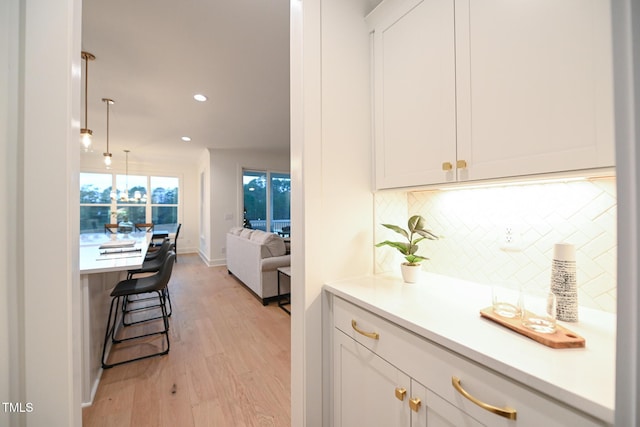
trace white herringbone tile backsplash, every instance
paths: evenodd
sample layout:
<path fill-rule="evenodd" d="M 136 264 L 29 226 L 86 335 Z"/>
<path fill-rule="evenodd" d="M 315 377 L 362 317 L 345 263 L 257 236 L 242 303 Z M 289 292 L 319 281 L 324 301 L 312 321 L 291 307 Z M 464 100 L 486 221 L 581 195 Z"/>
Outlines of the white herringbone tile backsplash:
<path fill-rule="evenodd" d="M 416 192 L 380 192 L 375 195 L 375 242 L 387 239 L 398 240 L 398 235 L 382 227 L 380 223 L 391 223 L 405 226 L 409 215 L 423 214 L 430 229 L 444 238 L 437 241 L 424 241 L 419 253 L 431 258 L 422 266 L 425 270 L 481 283 L 541 288 L 549 288 L 554 243 L 567 242 L 576 246 L 579 305 L 611 312 L 616 311 L 616 269 L 617 255 L 615 178 L 599 178 L 590 180 L 557 183 L 516 185 L 470 189 L 444 190 Z M 385 247 L 375 249 L 376 273 L 398 270 L 401 257 L 395 250 Z M 500 248 L 504 232 L 508 226 L 515 231 L 521 251 L 505 251 Z"/>

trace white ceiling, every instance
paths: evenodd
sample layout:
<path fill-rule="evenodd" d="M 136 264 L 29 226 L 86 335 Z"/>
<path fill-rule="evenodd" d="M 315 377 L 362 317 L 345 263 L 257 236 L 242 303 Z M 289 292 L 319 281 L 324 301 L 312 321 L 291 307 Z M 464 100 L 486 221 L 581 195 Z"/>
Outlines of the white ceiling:
<path fill-rule="evenodd" d="M 289 145 L 289 0 L 83 0 L 82 50 L 97 56 L 88 66 L 88 127 L 94 131 L 93 152 L 82 154 L 84 162 L 89 155 L 101 158 L 106 148 L 106 104 L 100 99 L 111 98 L 116 102 L 110 108 L 109 143 L 115 166 L 124 162 L 124 149 L 131 149 L 130 160 L 141 161 L 159 156 L 180 160 L 195 160 L 205 148 L 267 148 L 287 150 Z M 205 94 L 210 99 L 204 103 L 196 102 L 192 96 L 197 93 Z M 192 142 L 181 142 L 182 136 L 191 136 Z M 84 84 L 83 80 L 82 104 L 84 128 Z"/>

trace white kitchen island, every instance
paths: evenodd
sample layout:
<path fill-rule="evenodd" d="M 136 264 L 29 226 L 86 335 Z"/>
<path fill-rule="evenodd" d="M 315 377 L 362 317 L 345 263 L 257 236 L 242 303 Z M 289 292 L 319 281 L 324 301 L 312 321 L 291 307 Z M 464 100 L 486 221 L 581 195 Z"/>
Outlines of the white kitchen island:
<path fill-rule="evenodd" d="M 102 371 L 100 360 L 106 324 L 110 303 L 110 292 L 119 281 L 125 278 L 128 270 L 140 268 L 145 257 L 152 234 L 143 232 L 127 234 L 81 234 L 80 239 L 80 252 L 79 260 L 81 280 L 80 280 L 82 300 L 82 334 L 81 338 L 82 358 L 82 405 L 86 406 L 92 404 Z M 125 251 L 118 253 L 116 248 L 112 249 L 115 253 L 101 254 L 100 246 L 106 243 L 133 241 L 135 251 Z"/>
<path fill-rule="evenodd" d="M 331 373 L 329 402 L 332 425 L 347 427 L 359 416 L 370 411 L 359 404 L 368 402 L 367 394 L 377 386 L 364 384 L 374 375 L 384 387 L 397 383 L 395 392 L 387 390 L 379 395 L 391 406 L 379 412 L 396 416 L 393 420 L 394 425 L 479 425 L 506 426 L 555 425 L 608 426 L 614 423 L 615 397 L 615 315 L 581 307 L 577 323 L 558 323 L 585 338 L 585 348 L 553 349 L 481 317 L 478 311 L 491 305 L 491 287 L 448 277 L 425 273 L 420 283 L 406 285 L 399 277 L 373 276 L 337 281 L 325 285 L 325 338 L 330 344 L 325 353 Z M 517 421 L 509 420 L 475 404 L 458 392 L 453 385 L 456 376 L 470 394 L 490 405 L 517 411 Z M 432 421 L 421 422 L 420 404 L 411 403 L 410 396 L 421 394 L 424 417 L 431 413 Z M 440 413 L 453 424 L 433 422 L 433 418 Z M 349 402 L 349 395 L 360 391 L 357 402 Z M 342 375 L 353 375 L 347 382 Z"/>

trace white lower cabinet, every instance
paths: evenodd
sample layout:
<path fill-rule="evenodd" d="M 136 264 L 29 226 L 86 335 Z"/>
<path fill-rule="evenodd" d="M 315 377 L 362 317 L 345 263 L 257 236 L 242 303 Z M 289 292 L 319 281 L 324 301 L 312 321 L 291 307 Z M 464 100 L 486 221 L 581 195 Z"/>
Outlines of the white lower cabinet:
<path fill-rule="evenodd" d="M 482 425 L 426 388 L 426 387 L 336 328 L 334 332 L 334 427 L 349 427 L 372 426 L 443 427 L 474 427 Z"/>
<path fill-rule="evenodd" d="M 330 322 L 332 345 L 332 395 L 333 427 L 382 426 L 475 427 L 479 426 L 500 427 L 556 427 L 577 426 L 584 427 L 607 426 L 605 422 L 596 419 L 554 398 L 511 379 L 507 376 L 488 369 L 476 362 L 449 350 L 341 298 L 332 295 L 330 306 Z"/>
<path fill-rule="evenodd" d="M 337 329 L 334 334 L 334 427 L 381 426 L 410 426 L 410 412 L 408 404 L 395 396 L 397 389 L 410 390 L 410 378 L 395 367 L 341 332 Z"/>

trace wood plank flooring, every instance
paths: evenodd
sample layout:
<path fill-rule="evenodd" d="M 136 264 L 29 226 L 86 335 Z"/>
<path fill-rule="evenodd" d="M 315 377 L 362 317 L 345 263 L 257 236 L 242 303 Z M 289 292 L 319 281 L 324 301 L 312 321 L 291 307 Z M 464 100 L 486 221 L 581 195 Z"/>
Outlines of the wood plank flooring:
<path fill-rule="evenodd" d="M 180 255 L 169 284 L 173 308 L 169 332 L 171 348 L 169 354 L 115 367 L 104 371 L 92 406 L 83 409 L 83 426 L 145 427 L 178 426 L 290 426 L 290 317 L 274 303 L 265 307 L 223 267 L 206 267 L 197 255 Z"/>

